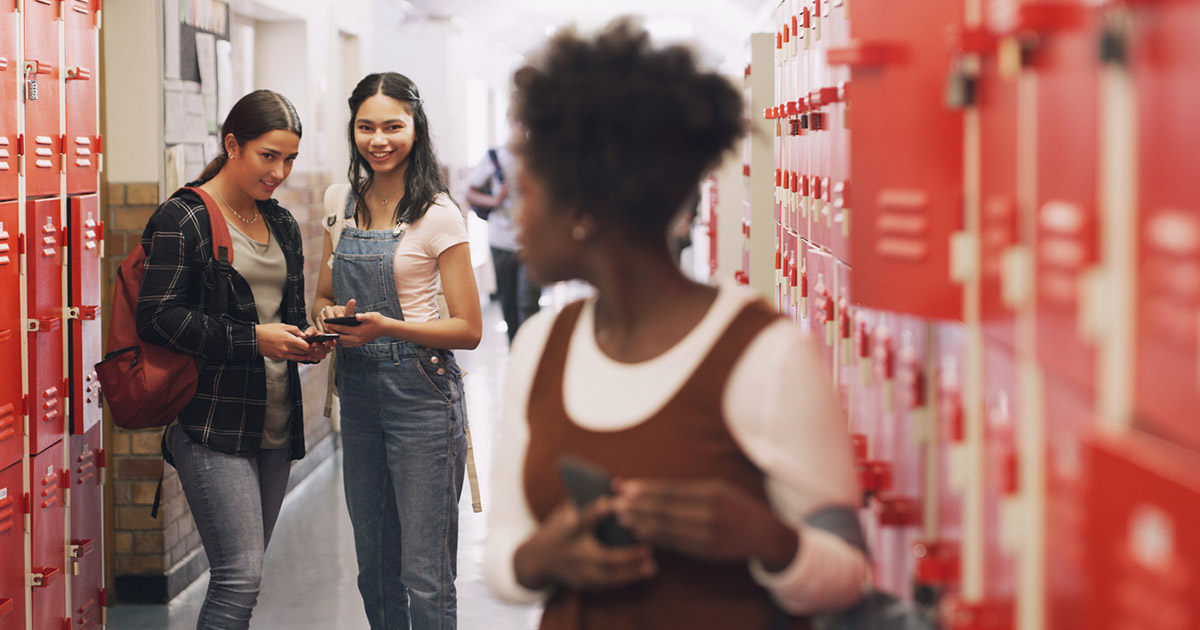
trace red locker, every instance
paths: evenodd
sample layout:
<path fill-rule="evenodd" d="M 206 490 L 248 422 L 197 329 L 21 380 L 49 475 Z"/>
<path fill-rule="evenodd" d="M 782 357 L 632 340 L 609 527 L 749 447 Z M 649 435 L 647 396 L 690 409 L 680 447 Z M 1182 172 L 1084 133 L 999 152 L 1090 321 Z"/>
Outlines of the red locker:
<path fill-rule="evenodd" d="M 67 0 L 64 22 L 65 36 L 65 57 L 64 61 L 66 132 L 65 151 L 67 186 L 67 194 L 71 195 L 98 191 L 99 153 L 101 149 L 98 122 L 98 68 L 97 61 L 98 31 L 96 19 L 99 0 Z"/>
<path fill-rule="evenodd" d="M 24 496 L 22 466 L 15 464 L 0 470 L 0 630 L 25 630 L 25 563 L 22 501 Z"/>
<path fill-rule="evenodd" d="M 59 108 L 61 68 L 59 58 L 59 27 L 58 2 L 50 0 L 27 0 L 24 4 L 24 53 L 23 57 L 25 126 L 23 139 L 25 159 L 26 193 L 27 197 L 48 197 L 60 194 L 60 178 L 63 140 Z"/>
<path fill-rule="evenodd" d="M 1046 575 L 1047 593 L 1046 628 L 1072 628 L 1086 617 L 1085 584 L 1079 577 L 1086 575 L 1085 552 L 1087 478 L 1084 466 L 1086 444 L 1096 420 L 1091 392 L 1075 385 L 1064 376 L 1047 373 L 1044 389 L 1046 398 L 1045 405 L 1047 457 L 1046 465 Z"/>
<path fill-rule="evenodd" d="M 19 22 L 14 4 L 10 4 L 0 11 L 0 100 L 5 106 L 0 108 L 0 200 L 17 199 L 18 193 L 19 153 L 19 131 L 18 108 L 14 105 L 21 100 L 17 88 L 17 74 L 22 71 L 20 52 L 17 47 Z"/>
<path fill-rule="evenodd" d="M 1200 452 L 1200 424 L 1195 421 L 1200 404 L 1200 325 L 1200 201 L 1200 181 L 1195 176 L 1194 165 L 1200 162 L 1200 146 L 1195 140 L 1194 103 L 1200 100 L 1200 15 L 1200 2 L 1158 4 L 1134 13 L 1134 33 L 1129 58 L 1137 95 L 1139 148 L 1138 187 L 1139 230 L 1136 370 L 1136 409 L 1138 426 Z"/>
<path fill-rule="evenodd" d="M 65 493 L 69 482 L 67 471 L 63 470 L 64 445 L 60 442 L 41 453 L 30 458 L 31 491 L 30 498 L 32 561 L 33 582 L 32 587 L 32 628 L 46 629 L 63 627 L 66 607 L 66 585 L 67 581 L 65 555 L 67 550 Z"/>
<path fill-rule="evenodd" d="M 1061 21 L 1054 30 L 1044 29 L 1032 65 L 1037 78 L 1038 108 L 1037 183 L 1035 277 L 1037 313 L 1038 361 L 1050 372 L 1061 374 L 1082 387 L 1093 388 L 1096 359 L 1094 348 L 1083 339 L 1078 327 L 1081 298 L 1078 286 L 1083 275 L 1099 261 L 1099 235 L 1097 219 L 1097 195 L 1098 78 L 1101 74 L 1097 52 L 1097 33 L 1101 32 L 1099 16 L 1081 9 L 1075 19 Z M 1034 8 L 1026 7 L 1026 15 Z"/>
<path fill-rule="evenodd" d="M 1121 441 L 1098 441 L 1087 450 L 1087 485 L 1086 538 L 1088 602 L 1086 627 L 1090 630 L 1114 630 L 1131 628 L 1165 630 L 1191 630 L 1200 626 L 1200 612 L 1195 603 L 1200 600 L 1200 537 L 1194 534 L 1200 527 L 1200 468 L 1195 453 L 1152 437 L 1133 435 Z"/>
<path fill-rule="evenodd" d="M 985 503 L 984 596 L 986 601 L 999 603 L 1012 602 L 1015 596 L 1016 577 L 1014 548 L 1007 543 L 1004 536 L 1014 534 L 1005 528 L 1020 524 L 1006 521 L 1008 504 L 1020 493 L 1017 432 L 1019 393 L 1017 386 L 1017 360 L 1012 350 L 999 343 L 985 344 L 984 389 L 984 411 Z"/>
<path fill-rule="evenodd" d="M 850 4 L 851 45 L 828 51 L 828 62 L 853 68 L 846 101 L 853 112 L 850 156 L 855 211 L 851 239 L 851 263 L 855 268 L 853 290 L 857 301 L 865 306 L 938 318 L 960 318 L 962 288 L 950 280 L 949 237 L 962 227 L 962 116 L 943 104 L 943 87 L 953 62 L 946 43 L 947 27 L 961 23 L 963 2 L 956 0 L 930 0 L 917 7 L 900 7 L 886 0 L 856 0 Z"/>
<path fill-rule="evenodd" d="M 94 426 L 83 434 L 70 436 L 69 464 L 71 480 L 70 527 L 70 568 L 72 600 L 71 606 L 72 630 L 82 630 L 101 627 L 105 602 L 103 571 L 103 503 L 102 487 L 105 456 L 101 446 L 102 426 Z"/>
<path fill-rule="evenodd" d="M 72 403 L 70 433 L 77 434 L 87 432 L 102 419 L 99 384 L 94 367 L 102 358 L 101 340 L 102 330 L 100 312 L 101 297 L 100 254 L 103 235 L 97 195 L 82 196 L 69 199 L 70 266 L 68 275 L 70 302 L 75 318 L 71 322 L 71 373 Z"/>
<path fill-rule="evenodd" d="M 20 300 L 7 297 L 0 303 L 0 468 L 4 468 L 20 460 L 22 453 L 23 423 L 21 406 L 22 388 L 20 371 L 21 359 L 21 333 L 24 328 L 20 316 Z M 20 274 L 19 263 L 18 226 L 20 209 L 18 202 L 0 203 L 0 296 L 19 296 L 19 284 Z"/>
<path fill-rule="evenodd" d="M 1017 186 L 1018 140 L 1017 82 L 1014 77 L 1003 75 L 994 47 L 977 40 L 990 41 L 990 36 L 962 36 L 958 38 L 960 49 L 985 48 L 985 50 L 969 50 L 981 54 L 981 67 L 976 98 L 980 132 L 980 183 L 979 254 L 981 291 L 980 298 L 981 318 L 985 334 L 1011 349 L 1015 347 L 1015 312 L 1004 303 L 1002 291 L 1003 256 L 1018 242 Z"/>
<path fill-rule="evenodd" d="M 923 452 L 917 441 L 916 413 L 926 407 L 923 391 L 926 337 L 925 322 L 898 313 L 877 313 L 874 335 L 874 415 L 866 422 L 868 439 L 868 462 L 887 471 L 886 475 L 873 475 L 869 469 L 859 473 L 863 488 L 875 495 L 870 504 L 871 529 L 876 532 L 870 549 L 876 558 L 875 581 L 881 589 L 900 596 L 910 593 L 916 559 L 909 550 L 923 537 Z"/>
<path fill-rule="evenodd" d="M 26 257 L 29 326 L 37 328 L 28 332 L 28 364 L 29 376 L 28 411 L 31 454 L 39 453 L 62 438 L 66 412 L 63 403 L 67 394 L 63 360 L 64 329 L 63 320 L 64 311 L 62 286 L 63 256 L 63 231 L 60 225 L 60 199 L 28 200 L 27 214 Z"/>
<path fill-rule="evenodd" d="M 826 246 L 839 261 L 850 262 L 850 233 L 851 226 L 850 185 L 850 156 L 851 142 L 846 94 L 849 84 L 850 70 L 844 66 L 826 66 L 822 84 L 810 86 L 810 101 L 819 102 L 822 115 L 819 122 L 821 128 L 818 132 L 825 138 L 828 182 L 825 182 L 825 204 L 828 214 L 824 219 L 828 230 Z M 822 47 L 826 50 L 847 46 L 850 41 L 850 22 L 846 18 L 846 4 L 822 1 L 819 6 L 824 14 L 821 21 Z"/>

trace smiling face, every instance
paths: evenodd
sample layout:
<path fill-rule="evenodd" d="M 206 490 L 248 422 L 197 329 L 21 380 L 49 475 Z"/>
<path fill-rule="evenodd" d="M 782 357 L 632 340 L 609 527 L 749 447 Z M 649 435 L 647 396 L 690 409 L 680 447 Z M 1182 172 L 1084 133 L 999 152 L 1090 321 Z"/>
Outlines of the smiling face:
<path fill-rule="evenodd" d="M 295 132 L 284 130 L 272 130 L 239 146 L 231 133 L 226 138 L 226 148 L 230 157 L 222 171 L 227 174 L 241 191 L 257 200 L 267 200 L 290 174 L 298 152 L 300 138 Z"/>
<path fill-rule="evenodd" d="M 412 114 L 403 102 L 382 94 L 376 94 L 363 101 L 355 115 L 355 145 L 360 155 L 369 167 L 377 174 L 389 172 L 406 167 L 414 143 L 415 131 Z"/>

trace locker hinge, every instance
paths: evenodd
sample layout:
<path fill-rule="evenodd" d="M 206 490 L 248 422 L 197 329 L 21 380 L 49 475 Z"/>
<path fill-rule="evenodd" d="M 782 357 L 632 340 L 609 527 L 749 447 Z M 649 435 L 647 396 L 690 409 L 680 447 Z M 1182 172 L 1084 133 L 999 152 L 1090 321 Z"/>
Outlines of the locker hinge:
<path fill-rule="evenodd" d="M 64 618 L 63 623 L 63 630 L 71 630 L 71 619 L 69 618 Z"/>
<path fill-rule="evenodd" d="M 65 156 L 68 152 L 67 140 L 67 136 L 64 134 L 60 134 L 60 153 Z"/>
<path fill-rule="evenodd" d="M 26 395 L 21 397 L 21 410 L 23 416 L 28 416 L 28 396 Z"/>
<path fill-rule="evenodd" d="M 103 470 L 106 466 L 106 451 L 102 448 L 98 448 L 100 449 L 95 449 L 94 454 L 95 452 L 94 460 L 96 467 Z"/>
<path fill-rule="evenodd" d="M 58 21 L 63 21 L 67 10 L 66 5 L 66 0 L 59 0 L 58 7 L 58 15 L 57 17 Z"/>
<path fill-rule="evenodd" d="M 27 493 L 23 493 L 22 506 L 22 514 L 26 514 L 26 515 L 31 513 L 30 500 L 31 502 L 30 494 L 26 492 Z"/>
<path fill-rule="evenodd" d="M 24 156 L 24 133 L 18 134 L 17 143 L 17 150 L 19 156 Z"/>

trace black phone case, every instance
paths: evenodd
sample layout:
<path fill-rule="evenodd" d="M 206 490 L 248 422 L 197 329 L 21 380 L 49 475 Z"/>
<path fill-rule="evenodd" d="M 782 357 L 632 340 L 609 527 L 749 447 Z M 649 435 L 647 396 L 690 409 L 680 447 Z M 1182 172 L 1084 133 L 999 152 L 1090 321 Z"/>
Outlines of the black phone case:
<path fill-rule="evenodd" d="M 571 455 L 563 455 L 557 461 L 561 479 L 569 495 L 577 508 L 582 508 L 601 496 L 612 495 L 611 478 L 602 468 Z M 632 534 L 617 522 L 615 515 L 609 515 L 598 524 L 594 533 L 600 543 L 611 547 L 633 545 L 636 541 Z"/>
<path fill-rule="evenodd" d="M 344 316 L 328 318 L 324 320 L 324 323 L 332 324 L 342 326 L 356 326 L 361 325 L 362 322 L 352 315 L 350 316 Z"/>

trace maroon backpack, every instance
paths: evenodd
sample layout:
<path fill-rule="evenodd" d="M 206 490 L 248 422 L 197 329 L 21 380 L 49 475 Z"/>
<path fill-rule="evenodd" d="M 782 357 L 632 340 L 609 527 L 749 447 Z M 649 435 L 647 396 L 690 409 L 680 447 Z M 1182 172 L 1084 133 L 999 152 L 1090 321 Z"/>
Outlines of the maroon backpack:
<path fill-rule="evenodd" d="M 196 357 L 175 352 L 163 346 L 143 340 L 137 334 L 136 315 L 139 292 L 144 276 L 145 248 L 139 243 L 123 262 L 117 273 L 109 323 L 109 333 L 105 358 L 95 366 L 104 396 L 115 424 L 125 429 L 132 430 L 167 426 L 191 402 L 197 389 L 199 372 Z M 199 188 L 181 188 L 172 198 L 189 191 L 201 198 L 207 209 L 212 230 L 212 245 L 219 275 L 208 312 L 216 314 L 224 313 L 227 307 L 227 288 L 232 259 L 232 243 L 223 215 L 211 197 Z"/>

